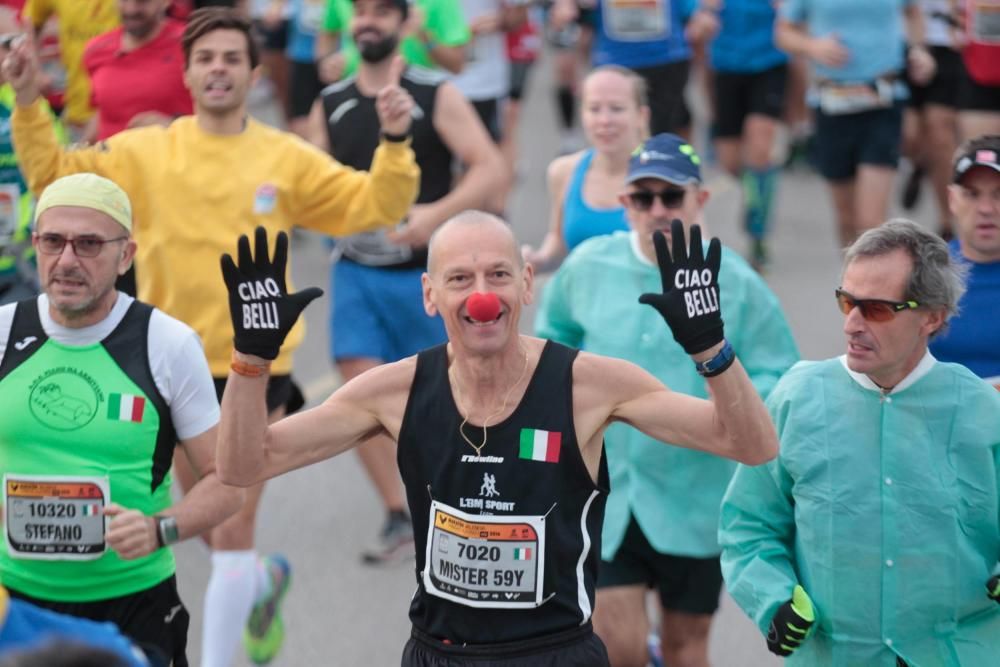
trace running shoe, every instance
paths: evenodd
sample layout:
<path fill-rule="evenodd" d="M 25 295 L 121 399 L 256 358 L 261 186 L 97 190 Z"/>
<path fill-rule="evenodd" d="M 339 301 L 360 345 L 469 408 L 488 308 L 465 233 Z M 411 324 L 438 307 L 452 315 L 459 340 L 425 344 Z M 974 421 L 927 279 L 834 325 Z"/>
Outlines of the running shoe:
<path fill-rule="evenodd" d="M 367 565 L 385 565 L 400 562 L 408 556 L 413 555 L 412 545 L 414 541 L 412 525 L 410 518 L 405 512 L 393 511 L 388 516 L 375 544 L 361 554 L 362 562 Z"/>
<path fill-rule="evenodd" d="M 901 193 L 901 206 L 908 211 L 913 209 L 919 201 L 921 192 L 921 186 L 925 171 L 923 167 L 919 166 L 915 166 L 910 173 L 905 183 Z"/>
<path fill-rule="evenodd" d="M 271 592 L 265 599 L 255 605 L 252 611 L 244 633 L 244 645 L 249 659 L 256 665 L 265 665 L 271 662 L 280 650 L 284 639 L 284 629 L 280 611 L 281 603 L 288 589 L 291 580 L 290 565 L 282 554 L 273 554 L 262 559 L 271 579 Z"/>

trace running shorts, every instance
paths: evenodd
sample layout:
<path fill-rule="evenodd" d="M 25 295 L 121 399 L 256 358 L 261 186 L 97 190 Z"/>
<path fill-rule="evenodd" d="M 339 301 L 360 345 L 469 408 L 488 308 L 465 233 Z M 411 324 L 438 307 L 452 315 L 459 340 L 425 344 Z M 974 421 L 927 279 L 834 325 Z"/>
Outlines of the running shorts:
<path fill-rule="evenodd" d="M 676 133 L 681 129 L 689 127 L 691 122 L 691 115 L 685 99 L 685 93 L 690 67 L 690 61 L 685 60 L 666 64 L 633 69 L 646 81 L 650 111 L 650 131 L 652 135 L 668 132 Z"/>
<path fill-rule="evenodd" d="M 819 172 L 829 181 L 845 181 L 854 177 L 859 165 L 863 164 L 893 168 L 897 166 L 900 153 L 903 102 L 897 102 L 893 107 L 851 114 L 827 115 L 819 109 L 815 109 L 816 127 L 814 142 L 815 163 Z"/>
<path fill-rule="evenodd" d="M 749 73 L 719 72 L 714 73 L 715 113 L 715 120 L 713 128 L 713 138 L 737 138 L 742 135 L 744 122 L 749 115 L 761 115 L 780 120 L 783 114 L 788 69 L 786 63 L 760 72 Z"/>
<path fill-rule="evenodd" d="M 697 558 L 665 554 L 656 551 L 649 542 L 633 516 L 630 521 L 621 545 L 611 561 L 601 561 L 598 573 L 597 588 L 640 585 L 657 590 L 664 609 L 692 614 L 711 615 L 718 609 L 723 580 L 719 557 Z"/>

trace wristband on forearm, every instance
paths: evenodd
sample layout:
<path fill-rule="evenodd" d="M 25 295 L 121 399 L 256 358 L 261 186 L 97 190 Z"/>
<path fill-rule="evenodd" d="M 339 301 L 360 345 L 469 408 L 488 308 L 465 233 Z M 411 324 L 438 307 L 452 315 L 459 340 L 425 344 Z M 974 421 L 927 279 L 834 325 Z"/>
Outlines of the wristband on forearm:
<path fill-rule="evenodd" d="M 169 516 L 154 515 L 156 530 L 157 544 L 160 548 L 171 545 L 179 541 L 179 533 L 176 518 Z"/>
<path fill-rule="evenodd" d="M 728 340 L 724 340 L 723 346 L 719 352 L 710 359 L 700 362 L 695 362 L 696 369 L 699 374 L 707 378 L 714 377 L 724 372 L 732 365 L 735 360 L 735 353 L 731 345 Z"/>
<path fill-rule="evenodd" d="M 268 373 L 270 369 L 270 363 L 262 364 L 255 364 L 239 359 L 235 349 L 232 354 L 231 363 L 231 370 L 239 375 L 247 377 L 259 377 Z"/>

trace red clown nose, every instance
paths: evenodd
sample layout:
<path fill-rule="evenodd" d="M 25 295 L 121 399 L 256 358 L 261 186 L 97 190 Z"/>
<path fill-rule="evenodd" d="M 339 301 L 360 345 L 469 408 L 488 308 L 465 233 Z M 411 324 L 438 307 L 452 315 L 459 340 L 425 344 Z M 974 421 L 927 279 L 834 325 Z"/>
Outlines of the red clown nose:
<path fill-rule="evenodd" d="M 473 319 L 480 322 L 487 322 L 495 320 L 499 316 L 501 308 L 499 298 L 493 293 L 483 293 L 475 292 L 468 298 L 466 306 L 469 316 Z"/>

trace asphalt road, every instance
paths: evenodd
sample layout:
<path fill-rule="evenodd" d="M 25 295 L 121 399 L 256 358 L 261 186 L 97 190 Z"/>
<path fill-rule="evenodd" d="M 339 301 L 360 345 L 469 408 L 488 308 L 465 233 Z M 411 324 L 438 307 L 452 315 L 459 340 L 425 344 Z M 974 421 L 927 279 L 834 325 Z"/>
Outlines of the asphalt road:
<path fill-rule="evenodd" d="M 293 583 L 285 605 L 286 643 L 274 666 L 398 666 L 401 648 L 409 633 L 406 611 L 416 583 L 411 560 L 395 567 L 374 569 L 360 565 L 358 554 L 380 528 L 384 512 L 353 453 L 288 474 L 269 483 L 258 522 L 258 547 L 262 552 L 283 551 L 293 564 Z M 838 283 L 840 263 L 829 196 L 821 181 L 811 173 L 787 172 L 781 183 L 768 281 L 782 301 L 803 357 L 813 359 L 839 355 L 843 349 L 840 318 L 832 294 Z M 510 206 L 510 220 L 523 242 L 539 243 L 547 225 L 546 165 L 559 149 L 549 66 L 544 61 L 533 70 L 524 118 L 520 175 Z M 727 597 L 712 628 L 710 658 L 714 667 L 764 667 L 781 664 L 767 653 L 758 630 Z M 329 300 L 326 295 L 307 310 L 309 335 L 295 357 L 295 372 L 310 399 L 319 400 L 338 385 L 329 362 L 327 321 Z M 193 615 L 188 655 L 196 665 L 200 649 L 201 604 L 209 573 L 208 551 L 198 542 L 189 542 L 177 548 L 180 591 Z M 706 213 L 708 230 L 739 251 L 743 248 L 738 216 L 739 186 L 710 168 L 705 173 L 712 195 Z M 302 233 L 293 242 L 294 277 L 298 286 L 328 286 L 328 250 L 322 238 Z M 928 224 L 935 219 L 926 195 L 913 217 Z M 530 310 L 523 324 L 523 331 L 530 331 Z"/>

